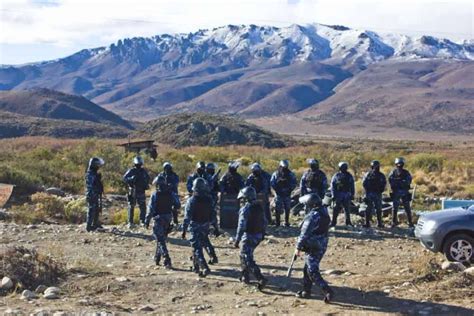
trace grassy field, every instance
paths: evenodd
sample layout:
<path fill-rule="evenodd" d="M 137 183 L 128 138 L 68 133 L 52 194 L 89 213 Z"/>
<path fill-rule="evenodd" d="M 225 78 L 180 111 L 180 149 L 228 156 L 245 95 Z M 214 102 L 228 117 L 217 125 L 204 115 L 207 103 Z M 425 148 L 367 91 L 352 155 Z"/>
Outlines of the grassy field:
<path fill-rule="evenodd" d="M 171 161 L 182 181 L 193 171 L 196 162 L 200 160 L 216 162 L 225 172 L 227 161 L 239 159 L 243 165 L 239 170 L 245 177 L 249 172 L 249 165 L 255 161 L 262 163 L 265 169 L 270 172 L 275 170 L 280 159 L 289 159 L 292 168 L 299 178 L 307 168 L 306 159 L 312 156 L 320 160 L 322 168 L 330 178 L 337 168 L 337 163 L 342 160 L 350 162 L 350 170 L 355 176 L 358 197 L 362 195 L 361 179 L 372 159 L 381 160 L 383 172 L 388 173 L 392 167 L 393 159 L 398 156 L 406 157 L 408 170 L 412 173 L 417 190 L 416 208 L 432 208 L 434 205 L 423 205 L 424 200 L 443 197 L 464 198 L 474 198 L 474 144 L 468 143 L 386 142 L 380 141 L 334 140 L 322 139 L 283 149 L 266 149 L 259 147 L 236 146 L 218 147 L 189 147 L 177 150 L 165 145 L 158 146 L 159 156 L 155 162 L 145 155 L 145 165 L 152 175 L 162 170 L 161 166 L 164 161 Z M 0 140 L 0 183 L 16 184 L 15 194 L 24 196 L 35 192 L 38 187 L 57 186 L 69 193 L 80 194 L 84 191 L 84 173 L 88 159 L 92 156 L 100 156 L 107 162 L 102 171 L 107 193 L 124 194 L 126 188 L 121 179 L 122 175 L 131 164 L 134 153 L 125 153 L 122 148 L 116 146 L 117 141 L 92 139 L 80 140 L 64 140 L 36 137 Z"/>

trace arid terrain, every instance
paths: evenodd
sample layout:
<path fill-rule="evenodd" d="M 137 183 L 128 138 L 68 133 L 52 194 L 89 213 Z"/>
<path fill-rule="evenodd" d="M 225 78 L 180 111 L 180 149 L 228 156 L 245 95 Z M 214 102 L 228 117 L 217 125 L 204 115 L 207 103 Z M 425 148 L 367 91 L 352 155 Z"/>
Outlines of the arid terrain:
<path fill-rule="evenodd" d="M 335 289 L 336 295 L 334 303 L 329 305 L 323 303 L 318 288 L 313 288 L 313 297 L 309 300 L 297 299 L 293 294 L 300 289 L 303 261 L 299 259 L 295 265 L 296 269 L 290 279 L 285 276 L 298 231 L 295 221 L 291 228 L 270 228 L 267 238 L 256 251 L 256 258 L 269 280 L 268 286 L 262 292 L 253 286 L 246 286 L 238 282 L 238 250 L 230 246 L 228 233 L 212 240 L 217 249 L 220 262 L 211 268 L 212 272 L 207 278 L 200 278 L 189 270 L 191 249 L 187 241 L 180 240 L 180 232 L 173 232 L 168 240 L 174 268 L 168 271 L 161 266 L 155 266 L 152 259 L 155 243 L 150 237 L 151 231 L 140 228 L 130 231 L 123 226 L 108 226 L 104 233 L 86 233 L 83 225 L 19 225 L 2 222 L 0 229 L 2 247 L 17 246 L 35 247 L 40 252 L 48 254 L 66 265 L 68 271 L 57 285 L 61 290 L 60 298 L 55 300 L 40 298 L 29 301 L 21 300 L 19 292 L 2 297 L 0 308 L 2 312 L 22 314 L 52 315 L 56 312 L 66 312 L 184 314 L 241 314 L 245 315 L 294 314 L 359 314 L 398 313 L 416 315 L 449 314 L 468 315 L 474 314 L 474 296 L 473 281 L 458 272 L 442 271 L 438 266 L 445 258 L 426 252 L 403 226 L 398 229 L 365 230 L 358 228 L 347 230 L 342 226 L 331 232 L 330 245 L 321 267 L 325 277 Z"/>

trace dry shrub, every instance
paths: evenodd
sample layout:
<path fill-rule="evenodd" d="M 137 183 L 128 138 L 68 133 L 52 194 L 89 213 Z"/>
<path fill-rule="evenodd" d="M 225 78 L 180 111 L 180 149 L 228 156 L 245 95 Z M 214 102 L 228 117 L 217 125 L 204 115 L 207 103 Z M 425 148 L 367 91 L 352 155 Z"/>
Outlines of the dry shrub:
<path fill-rule="evenodd" d="M 413 178 L 413 182 L 418 185 L 429 185 L 430 183 L 430 181 L 427 176 L 425 172 L 421 170 L 416 170 L 414 173 Z"/>
<path fill-rule="evenodd" d="M 17 286 L 18 289 L 28 289 L 33 290 L 40 284 L 48 286 L 55 285 L 65 273 L 64 263 L 61 262 L 54 259 L 49 256 L 42 255 L 33 249 L 29 249 L 19 246 L 17 247 L 10 247 L 6 249 L 0 255 L 1 264 L 0 269 L 0 275 L 10 277 Z"/>
<path fill-rule="evenodd" d="M 36 211 L 42 211 L 50 216 L 61 217 L 65 214 L 65 208 L 64 203 L 61 199 L 56 196 L 50 195 L 46 193 L 36 193 L 31 196 L 31 200 L 36 206 Z"/>

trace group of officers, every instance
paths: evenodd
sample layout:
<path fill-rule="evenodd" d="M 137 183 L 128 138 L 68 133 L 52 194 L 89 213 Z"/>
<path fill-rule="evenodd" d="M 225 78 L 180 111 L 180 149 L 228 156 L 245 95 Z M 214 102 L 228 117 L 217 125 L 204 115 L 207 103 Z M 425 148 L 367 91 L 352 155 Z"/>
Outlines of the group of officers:
<path fill-rule="evenodd" d="M 194 173 L 188 177 L 186 187 L 189 194 L 184 210 L 184 217 L 181 236 L 184 240 L 189 230 L 193 261 L 192 270 L 203 277 L 211 273 L 208 264 L 218 264 L 218 258 L 209 237 L 211 230 L 216 237 L 220 235 L 217 219 L 216 207 L 219 194 L 233 196 L 242 202 L 239 212 L 238 225 L 234 241 L 234 247 L 240 247 L 241 281 L 248 284 L 252 273 L 256 279 L 258 287 L 264 287 L 267 282 L 254 259 L 254 250 L 264 238 L 267 225 L 272 224 L 280 227 L 282 214 L 284 214 L 284 224 L 288 227 L 291 205 L 291 195 L 297 186 L 296 175 L 291 171 L 287 160 L 281 160 L 277 170 L 271 175 L 265 171 L 259 163 L 253 163 L 250 167 L 251 173 L 246 180 L 238 173 L 239 163 L 233 162 L 229 163 L 227 172 L 219 179 L 220 172 L 213 163 L 198 162 Z M 301 232 L 296 244 L 295 255 L 305 254 L 303 289 L 296 294 L 301 298 L 310 298 L 312 284 L 315 283 L 322 289 L 325 303 L 333 299 L 334 293 L 320 273 L 319 264 L 327 249 L 329 228 L 336 226 L 338 214 L 344 209 L 346 225 L 353 226 L 350 217 L 350 208 L 355 195 L 355 184 L 347 162 L 339 162 L 338 172 L 333 176 L 329 185 L 325 174 L 320 168 L 318 160 L 308 159 L 309 168 L 303 175 L 300 181 L 300 195 L 299 202 L 305 205 L 306 214 L 301 226 Z M 173 170 L 172 164 L 168 162 L 163 163 L 163 171 L 156 176 L 152 182 L 156 189 L 151 195 L 147 208 L 145 191 L 149 188 L 151 178 L 143 166 L 144 160 L 138 156 L 133 159 L 134 166 L 126 172 L 123 178 L 128 187 L 128 219 L 129 227 L 134 227 L 134 209 L 137 204 L 140 210 L 140 224 L 147 228 L 154 219 L 153 232 L 157 245 L 154 260 L 158 266 L 162 258 L 165 268 L 172 268 L 171 260 L 166 242 L 173 225 L 178 225 L 178 211 L 181 207 L 178 192 L 179 177 Z M 364 201 L 367 205 L 365 216 L 365 227 L 370 227 L 372 215 L 375 209 L 378 227 L 384 227 L 382 219 L 382 195 L 387 185 L 386 177 L 380 170 L 380 162 L 373 160 L 370 165 L 370 170 L 364 175 L 362 183 L 365 191 Z M 392 227 L 398 225 L 397 215 L 400 204 L 404 206 L 409 226 L 413 227 L 410 204 L 411 196 L 409 192 L 411 181 L 411 175 L 404 167 L 405 162 L 403 158 L 395 158 L 395 167 L 388 176 L 393 204 Z M 101 227 L 99 220 L 103 187 L 99 168 L 105 163 L 101 158 L 93 157 L 89 162 L 85 178 L 86 182 L 86 196 L 89 208 L 87 216 L 86 231 L 94 231 Z M 275 194 L 274 203 L 275 222 L 272 221 L 269 199 L 272 188 Z M 334 203 L 332 219 L 328 214 L 329 196 Z M 210 260 L 206 261 L 204 251 L 208 253 Z"/>

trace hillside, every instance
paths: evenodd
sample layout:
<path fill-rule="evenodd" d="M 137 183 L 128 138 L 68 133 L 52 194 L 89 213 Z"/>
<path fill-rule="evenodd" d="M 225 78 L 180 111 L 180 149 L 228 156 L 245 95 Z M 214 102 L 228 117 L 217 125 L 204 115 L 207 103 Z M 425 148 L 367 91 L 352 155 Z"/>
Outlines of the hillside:
<path fill-rule="evenodd" d="M 338 86 L 335 94 L 329 98 L 301 112 L 296 116 L 317 124 L 324 124 L 337 125 L 342 123 L 361 122 L 373 127 L 400 127 L 419 131 L 446 132 L 474 135 L 474 62 L 451 62 L 435 60 L 437 61 L 385 62 L 372 65 L 365 71 Z"/>
<path fill-rule="evenodd" d="M 7 91 L 0 91 L 0 111 L 4 111 L 27 116 L 63 120 L 69 120 L 84 121 L 119 126 L 123 128 L 133 128 L 131 124 L 117 115 L 100 107 L 83 97 L 64 93 L 48 89 L 31 89 L 33 90 Z"/>
<path fill-rule="evenodd" d="M 77 138 L 90 137 L 113 138 L 124 138 L 129 134 L 130 130 L 120 126 L 113 126 L 106 124 L 95 123 L 86 121 L 70 120 L 63 120 L 43 118 L 28 116 L 2 111 L 0 111 L 0 138 L 8 138 L 26 136 L 47 136 L 61 138 Z"/>
<path fill-rule="evenodd" d="M 163 34 L 145 38 L 124 39 L 105 47 L 83 50 L 66 58 L 16 67 L 4 66 L 0 69 L 0 89 L 13 90 L 41 87 L 82 95 L 94 102 L 126 118 L 142 121 L 168 114 L 187 111 L 232 114 L 251 117 L 273 116 L 296 113 L 316 105 L 337 94 L 336 87 L 349 78 L 356 78 L 375 65 L 385 61 L 400 62 L 420 62 L 424 60 L 445 60 L 462 65 L 474 59 L 474 41 L 458 42 L 427 36 L 416 37 L 352 29 L 342 26 L 331 26 L 319 24 L 281 26 L 232 25 L 186 34 Z M 430 96 L 418 95 L 421 103 Z M 390 73 L 386 73 L 385 81 L 391 81 Z M 458 90 L 456 81 L 452 81 L 453 88 Z"/>
<path fill-rule="evenodd" d="M 154 139 L 161 143 L 169 144 L 175 147 L 196 146 L 194 145 L 205 146 L 243 145 L 254 146 L 260 146 L 269 148 L 280 147 L 284 147 L 292 141 L 276 134 L 264 130 L 254 125 L 230 117 L 213 115 L 198 113 L 192 114 L 187 113 L 167 116 L 145 123 L 135 134 L 136 137 L 144 137 Z"/>

